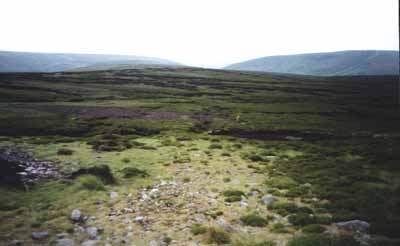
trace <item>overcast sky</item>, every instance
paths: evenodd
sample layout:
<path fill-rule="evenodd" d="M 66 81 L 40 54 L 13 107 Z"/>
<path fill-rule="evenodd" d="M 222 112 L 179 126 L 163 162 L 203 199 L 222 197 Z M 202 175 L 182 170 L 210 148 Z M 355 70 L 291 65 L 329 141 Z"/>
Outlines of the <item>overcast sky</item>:
<path fill-rule="evenodd" d="M 362 49 L 375 49 L 398 50 L 398 0 L 208 0 L 58 0 L 0 0 L 0 50 L 47 52 L 126 54 L 165 58 L 190 65 L 211 66 L 219 66 L 263 56 L 287 54 Z"/>

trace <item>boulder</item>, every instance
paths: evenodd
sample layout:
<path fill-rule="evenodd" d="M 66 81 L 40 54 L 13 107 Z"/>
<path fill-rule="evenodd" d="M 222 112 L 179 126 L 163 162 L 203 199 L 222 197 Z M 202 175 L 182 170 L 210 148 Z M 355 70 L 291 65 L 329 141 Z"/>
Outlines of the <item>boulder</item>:
<path fill-rule="evenodd" d="M 336 223 L 336 226 L 341 229 L 349 231 L 354 231 L 365 232 L 369 230 L 370 224 L 367 222 L 359 220 L 353 220 L 349 221 L 341 222 Z"/>
<path fill-rule="evenodd" d="M 49 235 L 48 231 L 43 231 L 39 232 L 32 232 L 31 237 L 32 235 L 32 239 L 37 240 L 38 240 L 48 237 Z"/>
<path fill-rule="evenodd" d="M 82 215 L 80 211 L 81 210 L 75 209 L 74 209 L 71 214 L 70 219 L 75 222 L 77 222 L 81 221 L 82 217 Z"/>
<path fill-rule="evenodd" d="M 98 235 L 98 229 L 95 227 L 88 227 L 87 229 L 86 227 L 86 232 L 88 235 L 90 239 L 96 239 Z"/>
<path fill-rule="evenodd" d="M 268 194 L 268 195 L 263 196 L 261 200 L 263 204 L 267 205 L 268 206 L 273 204 L 276 200 L 276 198 L 272 195 Z"/>

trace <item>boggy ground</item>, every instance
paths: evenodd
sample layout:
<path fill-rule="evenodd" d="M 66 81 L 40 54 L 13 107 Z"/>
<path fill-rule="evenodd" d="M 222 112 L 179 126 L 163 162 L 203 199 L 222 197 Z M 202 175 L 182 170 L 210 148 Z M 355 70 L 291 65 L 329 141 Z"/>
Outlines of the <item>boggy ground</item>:
<path fill-rule="evenodd" d="M 218 244 L 258 246 L 273 245 L 361 245 L 398 245 L 400 223 L 400 170 L 398 164 L 400 149 L 400 120 L 396 103 L 396 78 L 388 76 L 376 77 L 345 77 L 333 78 L 275 75 L 186 68 L 41 74 L 0 74 L 0 121 L 1 149 L 17 149 L 53 166 L 48 168 L 60 175 L 51 179 L 40 179 L 27 186 L 2 184 L 0 190 L 0 244 L 49 245 L 196 245 Z M 335 223 L 355 219 L 369 222 L 370 228 L 357 232 L 340 228 Z M 81 171 L 107 166 L 115 182 L 109 182 L 100 174 Z M 82 214 L 77 221 L 71 219 L 72 210 L 79 210 Z M 41 235 L 34 232 L 47 232 Z"/>

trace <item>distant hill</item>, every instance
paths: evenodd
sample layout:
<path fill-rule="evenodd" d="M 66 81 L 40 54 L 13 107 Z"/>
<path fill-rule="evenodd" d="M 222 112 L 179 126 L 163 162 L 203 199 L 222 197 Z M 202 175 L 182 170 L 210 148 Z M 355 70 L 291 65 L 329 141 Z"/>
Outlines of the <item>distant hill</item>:
<path fill-rule="evenodd" d="M 300 54 L 296 55 L 272 56 L 260 58 L 229 65 L 225 69 L 283 73 L 308 75 L 327 76 L 362 75 L 390 75 L 399 74 L 399 51 L 388 51 L 367 50 L 363 51 L 346 51 L 323 53 Z"/>
<path fill-rule="evenodd" d="M 135 56 L 113 55 L 91 54 L 46 53 L 16 52 L 0 51 L 0 72 L 54 72 L 70 70 L 101 64 L 113 65 L 120 64 L 134 64 L 138 65 L 141 64 L 166 65 L 170 66 L 179 65 L 178 63 L 163 59 L 158 58 Z"/>
<path fill-rule="evenodd" d="M 107 62 L 96 63 L 91 65 L 72 69 L 67 71 L 74 72 L 92 71 L 111 70 L 127 70 L 131 69 L 154 68 L 163 68 L 168 67 L 172 68 L 177 67 L 182 67 L 184 66 L 177 63 L 158 62 L 154 60 L 149 61 L 139 60 L 124 60 L 120 61 L 116 60 L 115 61 Z"/>

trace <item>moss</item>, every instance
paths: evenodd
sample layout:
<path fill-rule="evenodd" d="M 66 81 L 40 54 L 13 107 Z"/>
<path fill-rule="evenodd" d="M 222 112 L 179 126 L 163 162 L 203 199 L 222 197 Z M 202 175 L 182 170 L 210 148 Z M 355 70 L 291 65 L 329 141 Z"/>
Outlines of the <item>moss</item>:
<path fill-rule="evenodd" d="M 207 231 L 207 243 L 211 244 L 214 243 L 219 245 L 231 243 L 231 238 L 229 234 L 223 230 L 219 228 L 214 227 L 210 227 Z"/>
<path fill-rule="evenodd" d="M 252 213 L 241 217 L 240 219 L 243 223 L 244 224 L 248 226 L 259 227 L 263 227 L 267 225 L 268 223 L 268 221 L 264 218 L 255 213 Z"/>
<path fill-rule="evenodd" d="M 191 227 L 191 232 L 193 235 L 197 235 L 204 234 L 207 232 L 207 228 L 199 224 L 193 224 Z"/>
<path fill-rule="evenodd" d="M 101 179 L 93 175 L 82 175 L 77 178 L 78 183 L 85 189 L 90 190 L 105 190 L 104 184 Z"/>

